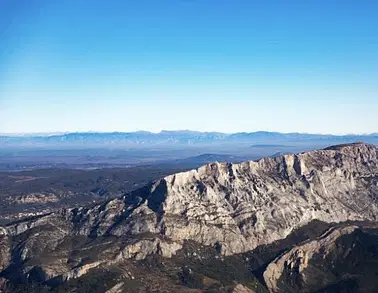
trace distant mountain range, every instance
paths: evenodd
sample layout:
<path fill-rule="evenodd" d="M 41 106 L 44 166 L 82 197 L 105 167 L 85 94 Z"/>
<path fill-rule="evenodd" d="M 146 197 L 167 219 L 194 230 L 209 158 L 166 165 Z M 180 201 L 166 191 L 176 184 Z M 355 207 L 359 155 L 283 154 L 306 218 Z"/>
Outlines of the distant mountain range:
<path fill-rule="evenodd" d="M 320 144 L 344 143 L 357 141 L 361 141 L 369 143 L 378 144 L 378 134 L 354 135 L 338 135 L 316 134 L 294 133 L 285 133 L 261 131 L 255 132 L 244 132 L 227 134 L 218 132 L 203 132 L 183 130 L 184 131 L 162 131 L 158 133 L 153 133 L 145 131 L 129 132 L 116 132 L 106 133 L 86 132 L 47 134 L 24 134 L 12 135 L 6 134 L 0 135 L 0 147 L 45 147 L 49 146 L 54 147 L 132 147 L 155 146 L 186 145 L 184 146 L 199 145 L 230 144 L 249 144 L 254 147 L 257 145 L 287 144 L 292 142 L 299 143 Z"/>

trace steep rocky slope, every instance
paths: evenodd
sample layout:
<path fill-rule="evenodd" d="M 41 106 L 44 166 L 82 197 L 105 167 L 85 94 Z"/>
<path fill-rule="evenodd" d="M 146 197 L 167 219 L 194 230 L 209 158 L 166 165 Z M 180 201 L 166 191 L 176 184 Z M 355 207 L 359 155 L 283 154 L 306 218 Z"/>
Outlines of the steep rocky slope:
<path fill-rule="evenodd" d="M 134 260 L 143 260 L 152 255 L 159 255 L 166 258 L 174 258 L 181 254 L 187 241 L 214 248 L 220 258 L 247 252 L 285 238 L 295 230 L 316 219 L 328 223 L 351 221 L 376 221 L 378 206 L 378 151 L 375 146 L 357 143 L 294 155 L 288 155 L 237 164 L 223 163 L 208 164 L 198 169 L 168 176 L 136 191 L 91 207 L 68 209 L 20 222 L 13 223 L 0 229 L 1 254 L 0 268 L 4 269 L 2 275 L 15 281 L 36 280 L 53 284 L 83 276 L 91 270 L 117 265 Z M 308 243 L 300 250 L 289 252 L 268 266 L 262 282 L 273 292 L 278 290 L 278 283 L 288 259 L 301 273 L 311 257 L 319 252 L 319 239 L 313 243 Z M 349 225 L 341 233 L 354 230 Z M 336 236 L 328 242 L 335 241 Z M 322 238 L 325 243 L 328 238 Z"/>
<path fill-rule="evenodd" d="M 363 227 L 359 227 L 355 225 L 345 225 L 331 228 L 318 238 L 301 243 L 286 251 L 280 255 L 269 264 L 263 274 L 263 277 L 270 292 L 376 292 L 377 284 L 376 277 L 378 273 L 378 233 L 377 225 L 370 224 Z"/>

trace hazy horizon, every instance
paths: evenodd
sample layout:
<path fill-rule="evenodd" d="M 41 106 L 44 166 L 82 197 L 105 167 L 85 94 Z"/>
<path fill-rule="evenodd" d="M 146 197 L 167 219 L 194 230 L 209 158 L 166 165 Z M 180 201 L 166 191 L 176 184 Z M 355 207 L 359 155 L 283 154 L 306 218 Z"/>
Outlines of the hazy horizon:
<path fill-rule="evenodd" d="M 377 135 L 378 133 L 374 132 L 368 133 L 321 133 L 299 132 L 286 132 L 272 131 L 262 130 L 233 132 L 207 131 L 203 131 L 192 129 L 163 129 L 158 131 L 141 130 L 131 131 L 98 131 L 94 130 L 82 131 L 66 131 L 44 132 L 0 132 L 0 136 L 23 136 L 21 135 L 30 136 L 56 136 L 68 134 L 103 134 L 126 133 L 141 133 L 160 134 L 166 132 L 177 132 L 175 133 L 183 132 L 206 133 L 216 133 L 228 135 L 234 134 L 247 133 L 268 133 L 289 134 L 312 135 L 319 135 L 342 136 L 364 136 Z"/>
<path fill-rule="evenodd" d="M 193 129 L 199 131 L 214 131 L 227 133 L 265 131 L 331 134 L 372 133 L 378 132 L 378 20 L 378 1 L 324 1 L 300 3 L 292 1 L 274 3 L 247 1 L 140 1 L 132 3 L 114 0 L 105 2 L 81 1 L 7 1 L 0 2 L 0 110 L 0 133 L 103 132 L 129 132 L 143 129 L 154 133 L 164 129 Z"/>

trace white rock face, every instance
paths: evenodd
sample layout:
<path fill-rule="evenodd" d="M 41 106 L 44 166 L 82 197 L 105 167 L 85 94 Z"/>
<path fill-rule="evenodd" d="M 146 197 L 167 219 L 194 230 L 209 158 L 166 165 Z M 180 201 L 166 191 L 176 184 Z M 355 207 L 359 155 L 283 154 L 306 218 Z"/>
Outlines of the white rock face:
<path fill-rule="evenodd" d="M 158 181 L 151 186 L 89 210 L 74 211 L 66 216 L 73 222 L 80 222 L 75 224 L 76 233 L 83 234 L 94 233 L 98 235 L 110 234 L 117 235 L 151 233 L 161 235 L 177 243 L 190 239 L 205 245 L 220 245 L 222 253 L 228 255 L 251 250 L 258 246 L 284 238 L 295 229 L 315 219 L 327 222 L 339 222 L 349 220 L 376 220 L 378 209 L 376 200 L 378 196 L 378 153 L 376 147 L 360 143 L 294 155 L 288 155 L 237 164 L 217 163 L 206 165 L 198 169 L 172 175 Z"/>

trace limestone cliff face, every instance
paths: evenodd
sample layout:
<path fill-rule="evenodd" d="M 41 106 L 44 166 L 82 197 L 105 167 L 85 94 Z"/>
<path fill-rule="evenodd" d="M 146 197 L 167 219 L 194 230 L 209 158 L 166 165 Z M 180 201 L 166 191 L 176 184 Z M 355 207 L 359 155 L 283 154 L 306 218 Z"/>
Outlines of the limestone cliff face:
<path fill-rule="evenodd" d="M 50 277 L 65 274 L 74 277 L 81 274 L 81 270 L 71 271 L 76 267 L 82 268 L 80 252 L 75 253 L 79 256 L 75 264 L 69 252 L 71 248 L 61 248 L 64 239 L 72 237 L 109 238 L 93 261 L 94 268 L 105 260 L 111 263 L 130 258 L 142 259 L 150 254 L 160 254 L 165 257 L 170 257 L 177 252 L 185 240 L 191 240 L 204 245 L 214 245 L 220 249 L 223 254 L 228 255 L 249 251 L 260 245 L 266 244 L 284 238 L 294 230 L 316 219 L 326 222 L 340 222 L 348 220 L 377 220 L 378 210 L 378 151 L 375 146 L 359 143 L 299 154 L 264 159 L 237 164 L 223 163 L 208 164 L 198 169 L 168 176 L 130 194 L 93 206 L 64 210 L 23 222 L 13 224 L 0 230 L 0 237 L 19 235 L 30 235 L 22 237 L 22 242 L 14 243 L 12 248 L 21 259 L 26 261 L 42 252 L 55 253 L 60 265 L 52 260 L 49 264 L 44 260 L 39 264 Z M 92 265 L 88 265 L 84 269 L 85 273 Z M 3 253 L 8 254 L 7 250 L 3 248 Z"/>
<path fill-rule="evenodd" d="M 347 227 L 333 228 L 328 231 L 318 239 L 298 245 L 289 251 L 278 257 L 273 262 L 269 264 L 264 273 L 264 280 L 270 292 L 280 292 L 278 283 L 284 272 L 291 274 L 299 274 L 303 277 L 306 277 L 303 273 L 308 266 L 310 261 L 314 255 L 318 255 L 320 254 L 323 259 L 326 258 L 327 254 L 333 252 L 335 246 L 338 239 L 343 236 L 354 232 L 359 227 L 353 226 L 345 226 Z"/>
<path fill-rule="evenodd" d="M 145 233 L 158 234 L 178 243 L 188 239 L 207 245 L 219 245 L 223 253 L 227 255 L 248 251 L 259 245 L 266 244 L 286 237 L 294 229 L 316 219 L 326 222 L 339 222 L 349 220 L 376 220 L 378 209 L 378 153 L 376 147 L 360 143 L 336 147 L 294 155 L 288 155 L 237 164 L 223 163 L 213 163 L 191 171 L 168 176 L 141 190 L 90 209 L 65 211 L 64 215 L 72 224 L 74 233 L 98 235 L 135 235 Z"/>

